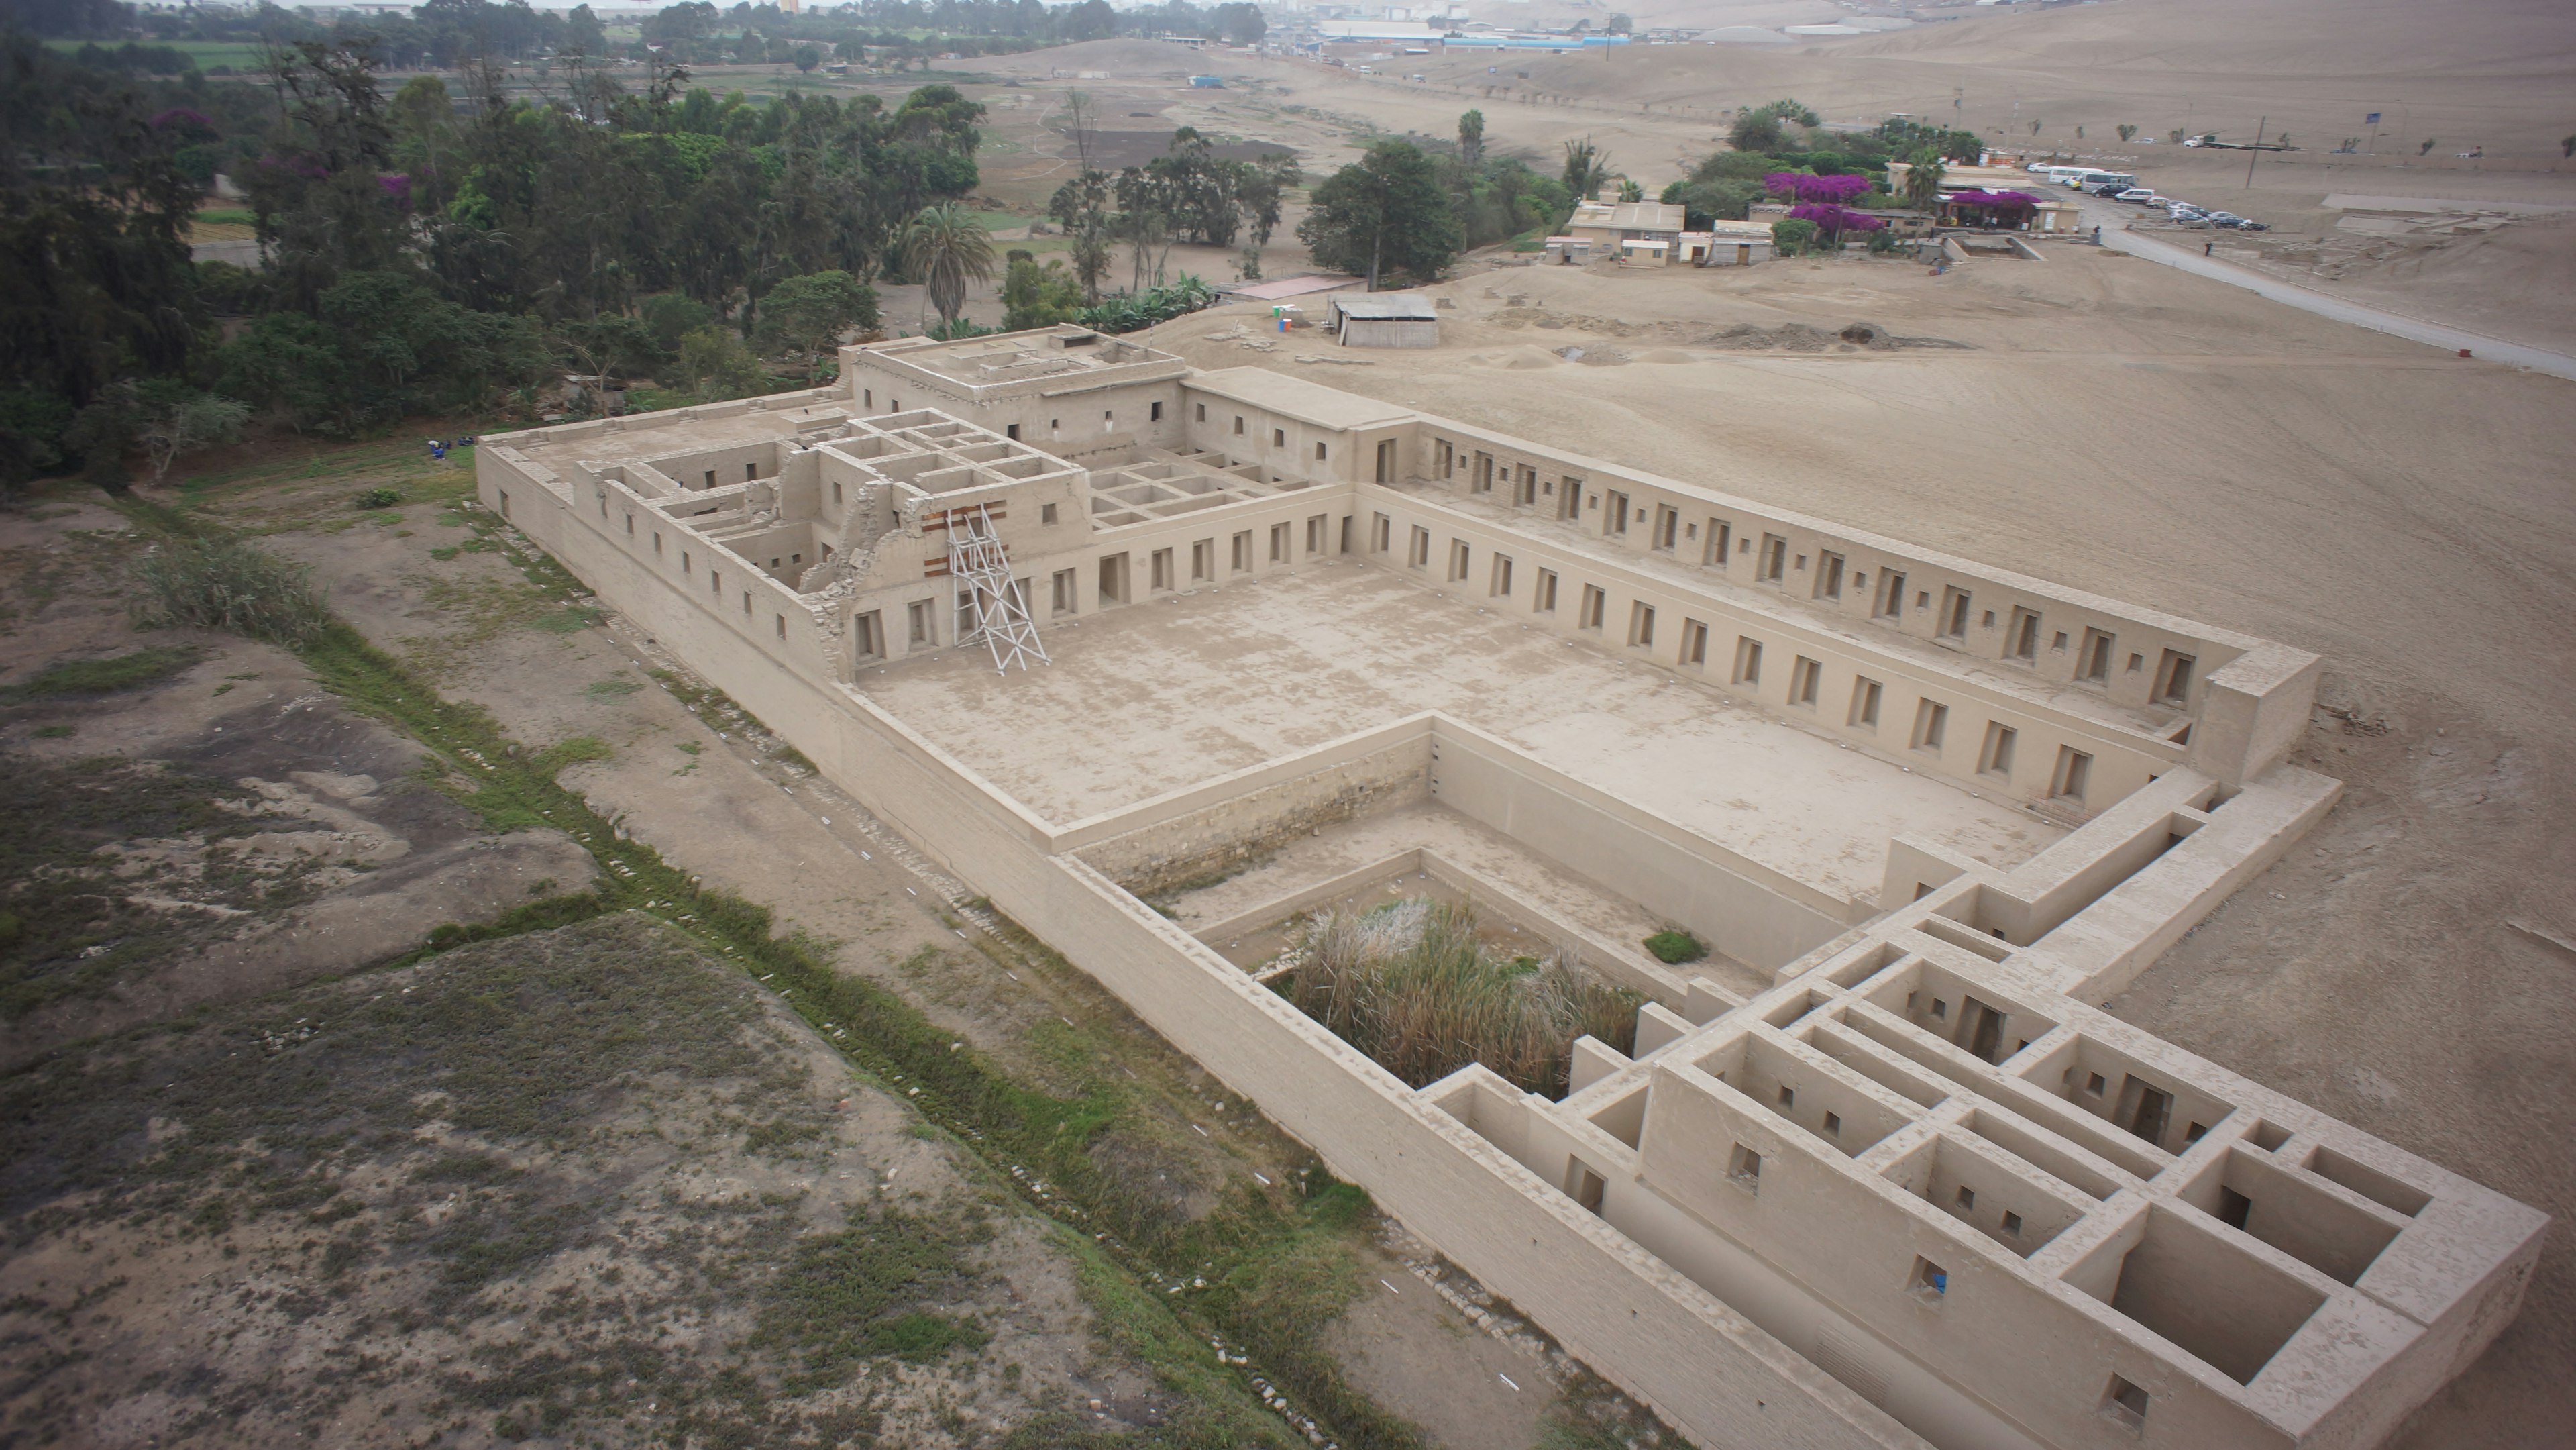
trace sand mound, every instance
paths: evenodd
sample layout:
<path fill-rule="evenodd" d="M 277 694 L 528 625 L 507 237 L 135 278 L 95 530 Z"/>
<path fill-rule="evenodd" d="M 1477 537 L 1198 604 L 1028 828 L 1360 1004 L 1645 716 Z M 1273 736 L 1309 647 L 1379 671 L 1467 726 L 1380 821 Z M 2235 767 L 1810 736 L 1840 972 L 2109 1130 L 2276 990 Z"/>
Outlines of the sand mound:
<path fill-rule="evenodd" d="M 1522 347 L 1512 349 L 1501 355 L 1498 366 L 1509 370 L 1527 370 L 1549 368 L 1560 365 L 1561 359 L 1555 355 L 1537 347 Z"/>
<path fill-rule="evenodd" d="M 1695 360 L 1691 354 L 1677 349 L 1663 348 L 1647 350 L 1636 355 L 1634 360 L 1641 363 L 1668 364 L 1691 362 Z"/>

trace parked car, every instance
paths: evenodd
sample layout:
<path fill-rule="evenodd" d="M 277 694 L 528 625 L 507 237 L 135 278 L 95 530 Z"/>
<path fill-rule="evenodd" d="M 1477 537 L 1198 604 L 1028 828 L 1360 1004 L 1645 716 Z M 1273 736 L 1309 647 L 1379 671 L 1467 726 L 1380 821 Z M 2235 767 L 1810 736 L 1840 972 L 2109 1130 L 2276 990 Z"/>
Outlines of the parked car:
<path fill-rule="evenodd" d="M 2150 188 L 2134 187 L 2119 192 L 2112 198 L 2119 202 L 2137 204 L 2147 203 L 2155 199 L 2155 192 Z"/>
<path fill-rule="evenodd" d="M 2087 193 L 2099 197 L 2115 197 L 2123 191 L 2130 189 L 2123 183 L 2114 181 L 2094 184 L 2083 188 Z"/>
<path fill-rule="evenodd" d="M 2232 228 L 2241 224 L 2243 219 L 2230 212 L 2222 210 L 2215 210 L 2203 213 L 2207 220 L 2220 227 Z"/>

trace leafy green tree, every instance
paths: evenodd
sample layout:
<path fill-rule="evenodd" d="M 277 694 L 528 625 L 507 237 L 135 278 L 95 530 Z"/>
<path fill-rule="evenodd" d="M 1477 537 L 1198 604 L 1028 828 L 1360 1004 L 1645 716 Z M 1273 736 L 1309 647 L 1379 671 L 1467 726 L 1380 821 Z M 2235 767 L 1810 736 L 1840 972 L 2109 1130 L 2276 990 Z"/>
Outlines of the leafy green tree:
<path fill-rule="evenodd" d="M 1237 183 L 1235 199 L 1254 253 L 1266 247 L 1279 222 L 1288 190 L 1303 182 L 1302 170 L 1293 155 L 1273 152 L 1250 164 Z"/>
<path fill-rule="evenodd" d="M 1014 249 L 1008 253 L 1002 296 L 1004 311 L 1002 330 L 1008 332 L 1046 327 L 1073 320 L 1085 304 L 1081 283 L 1059 262 L 1051 260 L 1041 267 L 1031 252 Z"/>
<path fill-rule="evenodd" d="M 1738 152 L 1777 153 L 1783 146 L 1786 125 L 1795 125 L 1811 132 L 1820 126 L 1821 120 L 1814 111 L 1796 100 L 1786 98 L 1741 113 L 1729 132 L 1730 143 Z"/>
<path fill-rule="evenodd" d="M 2131 141 L 2139 129 L 2136 125 L 2123 123 L 2115 128 L 2119 139 L 2125 144 Z"/>
<path fill-rule="evenodd" d="M 275 413 L 296 428 L 343 436 L 393 421 L 412 411 L 482 407 L 501 389 L 530 383 L 547 372 L 552 354 L 539 330 L 525 317 L 478 312 L 441 297 L 418 272 L 396 269 L 351 273 L 319 297 L 312 312 L 284 311 L 264 315 L 222 349 L 215 362 L 220 392 Z"/>
<path fill-rule="evenodd" d="M 87 404 L 124 373 L 177 371 L 188 362 L 200 319 L 184 235 L 201 193 L 175 160 L 191 129 L 153 117 L 150 99 L 130 81 L 82 68 L 22 34 L 0 33 L 0 278 L 0 387 L 15 384 L 54 394 L 71 410 Z"/>
<path fill-rule="evenodd" d="M 1792 218 L 1773 222 L 1772 229 L 1775 251 L 1780 256 L 1794 256 L 1805 250 L 1813 243 L 1818 230 L 1814 222 Z"/>
<path fill-rule="evenodd" d="M 1457 129 L 1460 162 L 1465 171 L 1472 175 L 1481 165 L 1484 143 L 1485 119 L 1479 109 L 1471 109 L 1460 116 Z"/>
<path fill-rule="evenodd" d="M 129 447 L 141 447 L 150 463 L 154 483 L 162 482 L 178 456 L 196 447 L 235 440 L 250 411 L 242 402 L 190 387 L 174 379 L 121 380 L 79 414 L 73 426 L 70 440 L 92 455 L 104 454 L 110 462 Z"/>
<path fill-rule="evenodd" d="M 1107 176 L 1095 170 L 1088 170 L 1061 185 L 1050 200 L 1048 213 L 1061 224 L 1069 240 L 1072 271 L 1083 288 L 1086 305 L 1098 305 L 1099 286 L 1110 265 L 1111 224 L 1110 209 L 1112 194 Z"/>
<path fill-rule="evenodd" d="M 792 53 L 792 61 L 800 72 L 809 74 L 818 68 L 822 61 L 821 51 L 815 46 L 809 44 L 795 47 Z"/>
<path fill-rule="evenodd" d="M 679 293 L 660 293 L 644 298 L 639 308 L 639 318 L 652 336 L 655 345 L 664 356 L 676 353 L 683 335 L 698 328 L 710 325 L 718 319 L 712 309 L 694 299 Z"/>
<path fill-rule="evenodd" d="M 617 412 L 616 402 L 621 391 L 613 386 L 617 379 L 653 369 L 661 352 L 650 329 L 641 319 L 618 313 L 605 313 L 595 318 L 568 322 L 555 335 L 557 343 L 579 364 L 582 372 L 596 379 L 596 391 L 610 404 L 602 411 Z"/>
<path fill-rule="evenodd" d="M 769 379 L 737 334 L 722 326 L 708 326 L 690 331 L 681 340 L 672 370 L 675 381 L 702 401 L 711 402 L 756 395 L 766 390 Z"/>
<path fill-rule="evenodd" d="M 795 352 L 806 356 L 808 381 L 821 380 L 825 355 L 836 346 L 842 334 L 854 328 L 874 329 L 878 323 L 878 300 L 874 290 L 843 271 L 831 270 L 785 280 L 761 299 L 759 334 L 765 349 L 774 352 Z"/>
<path fill-rule="evenodd" d="M 1417 281 L 1432 281 L 1457 256 L 1461 235 L 1450 197 L 1440 185 L 1436 166 L 1416 146 L 1398 139 L 1375 142 L 1361 162 L 1344 167 L 1315 189 L 1308 214 L 1298 230 L 1317 266 L 1364 275 L 1373 291 L 1386 270 L 1401 271 Z"/>
<path fill-rule="evenodd" d="M 1687 226 L 1701 230 L 1716 220 L 1744 220 L 1750 206 L 1768 195 L 1759 180 L 1734 179 L 1680 181 L 1665 188 L 1660 200 L 1685 207 Z"/>
<path fill-rule="evenodd" d="M 989 279 L 995 271 L 996 259 L 988 231 L 963 207 L 951 202 L 927 207 L 913 217 L 901 235 L 899 249 L 907 273 L 922 279 L 927 304 L 937 308 L 944 324 L 953 322 L 961 311 L 969 283 Z"/>
<path fill-rule="evenodd" d="M 382 270 L 402 264 L 408 245 L 409 181 L 394 170 L 392 118 L 374 75 L 381 63 L 370 37 L 347 41 L 299 40 L 275 51 L 271 79 L 283 112 L 261 164 L 248 170 L 245 185 L 282 299 L 309 312 L 345 272 Z"/>

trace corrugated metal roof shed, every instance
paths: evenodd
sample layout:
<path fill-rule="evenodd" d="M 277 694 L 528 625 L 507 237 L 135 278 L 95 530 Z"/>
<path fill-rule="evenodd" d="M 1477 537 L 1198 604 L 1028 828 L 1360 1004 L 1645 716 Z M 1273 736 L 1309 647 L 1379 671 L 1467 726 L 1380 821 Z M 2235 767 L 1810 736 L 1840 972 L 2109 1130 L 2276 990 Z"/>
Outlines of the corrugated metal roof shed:
<path fill-rule="evenodd" d="M 1346 318 L 1391 321 L 1437 321 L 1437 314 L 1432 300 L 1426 294 L 1407 292 L 1341 295 L 1332 299 L 1332 307 Z"/>

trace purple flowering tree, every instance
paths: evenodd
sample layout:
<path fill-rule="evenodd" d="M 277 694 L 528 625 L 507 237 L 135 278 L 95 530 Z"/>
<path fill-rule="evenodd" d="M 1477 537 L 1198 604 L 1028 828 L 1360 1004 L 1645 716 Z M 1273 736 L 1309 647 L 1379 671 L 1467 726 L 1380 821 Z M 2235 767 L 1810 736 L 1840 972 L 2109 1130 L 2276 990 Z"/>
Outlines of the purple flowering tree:
<path fill-rule="evenodd" d="M 1879 218 L 1835 204 L 1802 204 L 1791 208 L 1788 214 L 1791 219 L 1810 221 L 1822 233 L 1837 242 L 1844 233 L 1866 233 L 1883 229 L 1885 223 Z"/>
<path fill-rule="evenodd" d="M 1841 205 L 1873 189 L 1868 177 L 1850 174 L 1820 176 L 1801 172 L 1767 173 L 1762 180 L 1771 193 L 1805 204 L 1824 205 Z"/>

